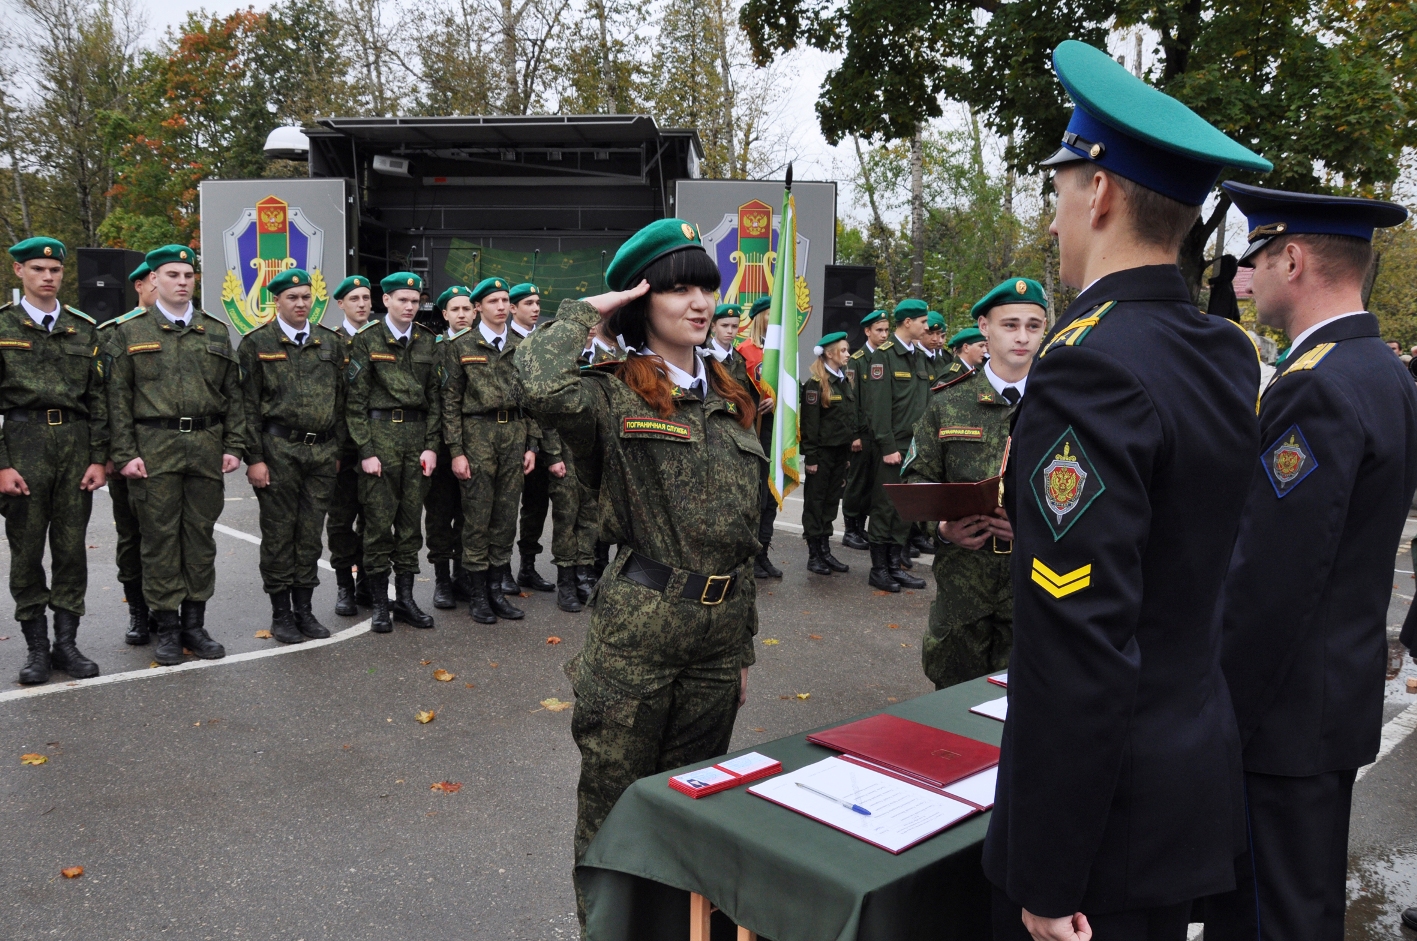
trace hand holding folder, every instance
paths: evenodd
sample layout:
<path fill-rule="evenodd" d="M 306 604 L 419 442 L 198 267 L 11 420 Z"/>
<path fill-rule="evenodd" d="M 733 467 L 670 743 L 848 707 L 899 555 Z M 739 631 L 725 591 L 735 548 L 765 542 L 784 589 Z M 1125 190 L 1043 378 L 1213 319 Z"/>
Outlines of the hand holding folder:
<path fill-rule="evenodd" d="M 985 480 L 976 482 L 946 483 L 884 484 L 884 490 L 903 520 L 911 522 L 926 521 L 953 521 L 976 515 L 995 516 L 1003 503 L 1003 477 L 1009 457 L 1011 439 L 1006 442 L 1002 463 L 998 474 Z"/>

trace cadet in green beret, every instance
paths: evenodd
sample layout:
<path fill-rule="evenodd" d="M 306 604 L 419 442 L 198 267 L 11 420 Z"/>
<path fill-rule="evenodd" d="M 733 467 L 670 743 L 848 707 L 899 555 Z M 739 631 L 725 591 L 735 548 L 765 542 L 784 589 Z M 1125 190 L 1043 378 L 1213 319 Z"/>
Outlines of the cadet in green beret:
<path fill-rule="evenodd" d="M 768 388 L 761 383 L 761 376 L 764 345 L 770 315 L 771 297 L 763 296 L 754 301 L 748 312 L 749 326 L 748 338 L 738 346 L 737 353 L 745 359 L 748 382 L 746 386 L 755 403 L 758 415 L 757 424 L 760 443 L 765 452 L 770 454 L 775 402 Z M 760 514 L 759 539 L 761 546 L 754 563 L 754 573 L 756 578 L 781 578 L 784 573 L 772 563 L 769 554 L 777 511 L 777 503 L 769 485 L 769 469 L 764 465 L 759 490 Z M 740 376 L 735 375 L 735 380 L 742 381 Z"/>
<path fill-rule="evenodd" d="M 429 561 L 435 572 L 433 602 L 436 609 L 451 609 L 471 599 L 471 579 L 462 564 L 462 539 L 463 517 L 459 484 L 452 471 L 452 457 L 445 443 L 440 442 L 437 466 L 430 478 L 424 502 L 424 523 Z M 436 338 L 441 362 L 441 345 L 472 325 L 477 317 L 471 297 L 473 288 L 465 285 L 453 285 L 443 291 L 434 303 L 435 314 L 442 317 L 444 327 Z"/>
<path fill-rule="evenodd" d="M 823 575 L 849 571 L 849 567 L 833 555 L 829 542 L 850 464 L 858 459 L 870 434 L 858 401 L 855 378 L 845 371 L 849 353 L 846 332 L 825 335 L 814 350 L 816 358 L 810 366 L 810 378 L 802 383 L 801 396 L 800 445 L 806 477 L 802 526 L 808 549 L 808 570 Z"/>
<path fill-rule="evenodd" d="M 869 550 L 865 527 L 871 504 L 872 489 L 879 457 L 875 450 L 875 435 L 871 434 L 864 443 L 862 452 L 851 461 L 842 502 L 845 530 L 842 541 L 844 547 L 862 551 Z M 888 340 L 890 333 L 890 317 L 884 310 L 876 309 L 864 316 L 860 322 L 865 334 L 863 345 L 851 354 L 845 369 L 849 379 L 856 383 L 858 403 L 861 403 L 862 381 L 869 372 L 869 358 Z M 871 416 L 865 412 L 864 406 L 860 406 L 869 426 Z"/>
<path fill-rule="evenodd" d="M 363 564 L 362 512 L 359 500 L 359 455 L 353 442 L 347 434 L 338 462 L 338 469 L 327 515 L 326 528 L 331 564 L 337 579 L 336 613 L 345 617 L 357 615 L 359 604 L 368 607 L 373 605 Z M 351 275 L 340 282 L 331 295 L 343 318 L 338 322 L 331 321 L 341 342 L 340 347 L 346 369 L 355 335 L 369 320 L 372 309 L 372 289 L 370 280 L 365 275 Z M 358 567 L 357 579 L 353 570 Z"/>
<path fill-rule="evenodd" d="M 360 461 L 359 496 L 364 518 L 364 559 L 373 610 L 372 632 L 391 632 L 394 618 L 417 628 L 432 628 L 435 622 L 415 602 L 413 589 L 419 566 L 422 509 L 428 478 L 436 468 L 441 426 L 437 345 L 433 334 L 413 322 L 421 300 L 422 278 L 404 270 L 385 277 L 380 284 L 387 316 L 367 322 L 354 338 L 347 370 L 348 392 L 346 422 Z M 396 596 L 392 606 L 388 601 L 389 571 L 393 570 Z"/>
<path fill-rule="evenodd" d="M 944 338 L 945 319 L 938 311 L 930 310 L 927 316 L 927 330 L 920 342 L 920 350 L 924 354 L 928 381 L 931 386 L 952 366 L 953 356 L 944 349 Z M 934 554 L 934 542 L 926 523 L 912 522 L 905 550 L 911 558 Z"/>
<path fill-rule="evenodd" d="M 521 619 L 525 613 L 505 599 L 507 594 L 517 595 L 521 592 L 510 572 L 510 558 L 516 530 L 518 504 L 526 474 L 532 470 L 536 455 L 532 449 L 539 431 L 522 408 L 520 383 L 512 359 L 522 336 L 508 327 L 509 284 L 496 277 L 482 280 L 471 293 L 480 321 L 444 344 L 443 365 L 446 378 L 442 391 L 444 438 L 451 454 L 453 473 L 461 483 L 463 522 L 463 564 L 471 576 L 470 614 L 477 623 L 494 623 L 499 619 Z"/>
<path fill-rule="evenodd" d="M 93 491 L 104 485 L 109 444 L 108 412 L 96 325 L 90 317 L 57 301 L 67 253 L 62 241 L 36 236 L 9 248 L 22 289 L 21 302 L 0 307 L 0 386 L 0 508 L 10 552 L 10 589 L 29 654 L 18 678 L 24 684 L 44 683 L 56 668 L 77 679 L 99 675 L 99 667 L 76 647 L 76 637 L 85 606 L 87 582 L 86 532 L 91 513 Z M 47 543 L 51 556 L 51 578 L 47 586 L 43 562 Z M 47 610 L 54 610 L 54 635 L 51 649 Z"/>
<path fill-rule="evenodd" d="M 962 364 L 965 369 L 977 369 L 982 365 L 987 357 L 987 343 L 976 325 L 959 330 L 949 341 L 949 345 L 956 358 L 956 364 Z"/>
<path fill-rule="evenodd" d="M 225 322 L 193 306 L 191 299 L 196 283 L 196 252 L 185 245 L 166 245 L 148 253 L 146 260 L 156 284 L 156 300 L 151 307 L 124 315 L 113 329 L 110 403 L 113 463 L 128 480 L 129 497 L 141 527 L 142 586 L 157 640 L 153 659 L 166 666 L 182 662 L 184 648 L 204 660 L 223 657 L 226 649 L 205 630 L 205 605 L 215 590 L 215 524 L 224 507 L 224 475 L 237 469 L 248 442 L 238 363 Z"/>

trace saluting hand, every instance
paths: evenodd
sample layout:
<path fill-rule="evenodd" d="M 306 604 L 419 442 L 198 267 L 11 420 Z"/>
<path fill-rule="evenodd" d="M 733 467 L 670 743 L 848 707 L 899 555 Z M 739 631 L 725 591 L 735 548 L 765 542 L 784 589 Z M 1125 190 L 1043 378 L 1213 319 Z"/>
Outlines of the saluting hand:
<path fill-rule="evenodd" d="M 1085 915 L 1079 912 L 1070 917 L 1054 918 L 1043 918 L 1032 914 L 1025 909 L 1022 912 L 1022 920 L 1034 941 L 1090 941 L 1093 934 Z"/>
<path fill-rule="evenodd" d="M 81 480 L 80 489 L 86 491 L 94 491 L 104 486 L 106 482 L 106 468 L 103 463 L 90 464 Z"/>
<path fill-rule="evenodd" d="M 649 290 L 649 284 L 647 280 L 642 280 L 635 287 L 625 291 L 613 291 L 584 299 L 592 306 L 605 318 L 631 301 L 646 294 Z"/>
<path fill-rule="evenodd" d="M 15 496 L 27 496 L 31 492 L 19 472 L 11 468 L 0 470 L 0 494 Z"/>

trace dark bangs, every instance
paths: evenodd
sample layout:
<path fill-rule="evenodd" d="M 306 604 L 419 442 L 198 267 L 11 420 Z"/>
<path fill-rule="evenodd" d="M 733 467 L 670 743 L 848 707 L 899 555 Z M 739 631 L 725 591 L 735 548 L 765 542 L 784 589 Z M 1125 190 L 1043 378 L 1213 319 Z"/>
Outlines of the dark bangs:
<path fill-rule="evenodd" d="M 706 251 L 695 247 L 674 252 L 653 262 L 646 268 L 641 277 L 649 282 L 650 290 L 647 294 L 632 301 L 613 314 L 608 323 L 611 332 L 623 338 L 627 344 L 637 349 L 643 349 L 646 339 L 644 324 L 650 294 L 667 292 L 680 285 L 699 287 L 710 292 L 717 292 L 721 286 L 721 274 L 717 265 Z"/>

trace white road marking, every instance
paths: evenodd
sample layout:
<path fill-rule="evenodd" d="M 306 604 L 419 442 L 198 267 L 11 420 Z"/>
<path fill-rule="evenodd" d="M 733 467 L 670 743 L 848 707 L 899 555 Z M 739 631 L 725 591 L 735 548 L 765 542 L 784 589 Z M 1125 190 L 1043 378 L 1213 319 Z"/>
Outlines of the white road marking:
<path fill-rule="evenodd" d="M 1360 779 L 1378 762 L 1382 760 L 1399 744 L 1417 729 L 1417 703 L 1413 703 L 1383 726 L 1379 750 L 1374 762 L 1358 769 L 1355 781 Z"/>

